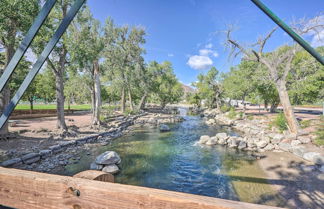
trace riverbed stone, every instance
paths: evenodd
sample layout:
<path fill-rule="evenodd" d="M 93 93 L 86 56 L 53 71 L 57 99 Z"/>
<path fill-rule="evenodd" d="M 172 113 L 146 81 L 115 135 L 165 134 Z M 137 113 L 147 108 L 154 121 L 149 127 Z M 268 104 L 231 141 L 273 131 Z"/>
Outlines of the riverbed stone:
<path fill-rule="evenodd" d="M 113 164 L 109 165 L 107 165 L 101 170 L 104 172 L 112 174 L 115 174 L 119 172 L 119 169 L 117 165 Z"/>
<path fill-rule="evenodd" d="M 239 142 L 238 149 L 243 149 L 247 147 L 247 143 L 244 141 L 242 140 Z"/>
<path fill-rule="evenodd" d="M 233 148 L 237 147 L 239 142 L 238 137 L 232 136 L 234 137 L 230 137 L 228 140 L 228 146 L 232 148 Z"/>
<path fill-rule="evenodd" d="M 210 137 L 210 138 L 206 143 L 206 145 L 213 145 L 217 144 L 218 139 L 217 138 L 215 135 L 214 137 Z"/>
<path fill-rule="evenodd" d="M 26 164 L 28 164 L 28 165 L 36 162 L 40 160 L 40 156 L 39 153 L 29 153 L 21 157 L 22 161 Z"/>
<path fill-rule="evenodd" d="M 161 124 L 160 127 L 160 131 L 163 132 L 167 132 L 171 130 L 169 126 L 165 124 Z"/>
<path fill-rule="evenodd" d="M 293 147 L 298 145 L 302 143 L 298 140 L 292 140 L 291 143 L 292 148 Z"/>
<path fill-rule="evenodd" d="M 44 150 L 41 150 L 39 153 L 39 155 L 42 156 L 40 157 L 44 159 L 45 158 L 50 155 L 51 155 L 52 151 L 48 149 Z"/>
<path fill-rule="evenodd" d="M 217 133 L 216 136 L 218 139 L 218 140 L 222 140 L 220 139 L 225 140 L 229 138 L 229 136 L 225 133 Z"/>
<path fill-rule="evenodd" d="M 292 147 L 292 150 L 293 154 L 294 154 L 300 157 L 304 157 L 302 156 L 304 155 L 306 151 L 304 147 L 302 146 L 296 146 Z"/>
<path fill-rule="evenodd" d="M 301 136 L 302 137 L 298 137 L 298 139 L 302 144 L 306 144 L 311 142 L 311 139 L 309 137 Z"/>
<path fill-rule="evenodd" d="M 12 158 L 14 159 L 10 159 L 1 163 L 1 166 L 5 167 L 9 167 L 17 165 L 21 165 L 22 163 L 22 162 L 21 158 Z"/>
<path fill-rule="evenodd" d="M 105 165 L 101 165 L 94 163 L 96 162 L 92 162 L 90 165 L 90 169 L 93 170 L 102 170 L 104 166 Z"/>
<path fill-rule="evenodd" d="M 121 162 L 121 159 L 119 155 L 114 151 L 107 151 L 101 154 L 102 155 L 97 156 L 95 162 L 97 163 L 95 164 L 109 165 L 119 163 Z"/>
<path fill-rule="evenodd" d="M 281 134 L 277 134 L 273 135 L 273 136 L 271 140 L 271 143 L 275 144 L 279 144 L 284 138 L 285 137 Z"/>
<path fill-rule="evenodd" d="M 274 149 L 275 149 L 274 145 L 270 143 L 271 144 L 269 144 L 266 146 L 264 148 L 265 151 L 270 151 Z"/>
<path fill-rule="evenodd" d="M 303 157 L 305 159 L 314 163 L 314 164 L 323 165 L 324 163 L 324 156 L 319 153 L 315 152 L 308 152 L 304 154 Z"/>
<path fill-rule="evenodd" d="M 260 140 L 260 141 L 255 143 L 256 145 L 259 149 L 262 148 L 266 147 L 268 144 L 269 143 L 265 140 Z"/>
<path fill-rule="evenodd" d="M 199 143 L 202 144 L 206 144 L 208 140 L 209 141 L 210 140 L 210 136 L 206 135 L 204 135 L 200 137 Z"/>
<path fill-rule="evenodd" d="M 291 144 L 282 142 L 278 144 L 280 149 L 284 151 L 289 152 L 293 149 L 292 148 Z"/>
<path fill-rule="evenodd" d="M 52 145 L 54 146 L 50 146 L 49 149 L 55 154 L 61 151 L 62 149 L 63 148 L 59 145 Z"/>

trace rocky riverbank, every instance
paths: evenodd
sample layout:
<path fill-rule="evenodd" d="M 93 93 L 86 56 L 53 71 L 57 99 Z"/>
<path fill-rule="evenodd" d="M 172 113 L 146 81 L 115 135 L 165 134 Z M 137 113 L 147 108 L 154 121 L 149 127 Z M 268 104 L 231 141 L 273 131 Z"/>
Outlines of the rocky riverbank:
<path fill-rule="evenodd" d="M 263 119 L 262 120 L 254 119 L 252 120 L 236 118 L 230 119 L 227 114 L 223 114 L 215 110 L 206 110 L 201 114 L 205 118 L 206 124 L 211 125 L 220 124 L 228 126 L 237 130 L 241 133 L 241 136 L 229 136 L 225 133 L 219 133 L 215 136 L 202 136 L 199 141 L 200 144 L 211 145 L 219 144 L 243 150 L 258 152 L 272 151 L 273 152 L 289 152 L 293 154 L 317 165 L 320 170 L 324 172 L 324 155 L 323 149 L 312 145 L 310 136 L 304 135 L 297 135 L 286 133 L 280 133 L 274 128 L 270 129 L 267 120 Z"/>
<path fill-rule="evenodd" d="M 5 154 L 9 159 L 1 163 L 1 166 L 6 167 L 10 167 L 31 170 L 45 172 L 49 172 L 59 166 L 64 166 L 77 163 L 80 159 L 79 154 L 81 150 L 88 150 L 92 144 L 106 145 L 110 143 L 110 141 L 130 131 L 133 126 L 159 126 L 160 124 L 169 123 L 180 122 L 183 118 L 176 115 L 167 113 L 146 113 L 148 112 L 136 115 L 124 117 L 109 123 L 109 126 L 104 130 L 98 133 L 83 137 L 74 139 L 72 138 L 63 138 L 55 144 L 49 144 L 52 145 L 47 147 L 41 146 L 33 146 L 29 152 L 20 153 L 14 149 L 8 150 Z"/>

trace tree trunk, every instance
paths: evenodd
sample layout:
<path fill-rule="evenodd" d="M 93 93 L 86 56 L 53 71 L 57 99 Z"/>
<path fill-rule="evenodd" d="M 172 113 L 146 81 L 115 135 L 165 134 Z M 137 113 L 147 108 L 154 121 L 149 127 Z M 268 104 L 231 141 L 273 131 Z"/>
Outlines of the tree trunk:
<path fill-rule="evenodd" d="M 132 98 L 131 91 L 129 87 L 128 94 L 130 106 L 130 110 L 133 111 L 134 111 L 133 103 Z"/>
<path fill-rule="evenodd" d="M 56 105 L 57 113 L 57 128 L 63 130 L 67 130 L 67 127 L 65 122 L 64 107 L 64 86 L 63 75 L 63 71 L 60 67 L 58 74 L 56 74 L 56 84 L 55 82 L 56 88 L 56 93 L 57 107 Z"/>
<path fill-rule="evenodd" d="M 268 111 L 268 101 L 266 99 L 264 102 L 264 110 L 267 111 Z"/>
<path fill-rule="evenodd" d="M 101 94 L 100 81 L 100 77 L 99 64 L 97 59 L 93 64 L 94 82 L 94 96 L 95 100 L 94 105 L 94 112 L 93 125 L 100 125 L 100 121 L 101 103 Z"/>
<path fill-rule="evenodd" d="M 4 47 L 6 48 L 5 57 L 6 55 L 6 62 L 4 70 L 9 63 L 14 54 L 15 38 L 17 36 L 13 35 L 17 33 L 16 32 L 14 28 L 13 30 L 8 32 L 9 35 L 7 35 L 12 37 L 9 37 L 9 41 L 10 39 L 8 46 Z M 0 113 L 1 115 L 8 104 L 9 104 L 10 100 L 10 90 L 8 84 L 3 88 L 3 90 L 4 91 L 0 92 Z M 0 134 L 8 134 L 9 131 L 8 126 L 8 122 L 6 122 L 0 130 Z M 3 72 L 4 71 L 0 71 L 2 75 Z"/>
<path fill-rule="evenodd" d="M 139 104 L 138 107 L 139 110 L 143 110 L 145 107 L 146 100 L 147 96 L 147 92 L 145 92 L 141 99 Z"/>
<path fill-rule="evenodd" d="M 299 127 L 298 123 L 294 114 L 294 112 L 290 102 L 288 93 L 284 82 L 278 82 L 276 86 L 278 90 L 280 101 L 283 108 L 284 115 L 285 115 L 289 128 L 290 132 L 296 134 L 298 133 Z"/>
<path fill-rule="evenodd" d="M 122 87 L 121 98 L 121 112 L 124 113 L 125 111 L 125 101 L 126 103 L 125 98 L 125 87 Z"/>

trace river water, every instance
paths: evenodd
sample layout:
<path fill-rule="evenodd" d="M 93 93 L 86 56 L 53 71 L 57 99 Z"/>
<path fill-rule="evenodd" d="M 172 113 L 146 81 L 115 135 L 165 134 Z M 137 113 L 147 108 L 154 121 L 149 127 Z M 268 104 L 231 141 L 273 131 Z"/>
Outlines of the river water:
<path fill-rule="evenodd" d="M 170 124 L 171 131 L 162 133 L 156 128 L 151 127 L 137 128 L 130 133 L 114 140 L 110 145 L 92 147 L 90 151 L 85 151 L 81 153 L 81 159 L 79 163 L 66 166 L 64 171 L 60 173 L 69 176 L 84 170 L 88 170 L 91 162 L 94 161 L 95 157 L 105 151 L 110 150 L 116 151 L 120 156 L 123 162 L 120 164 L 121 172 L 115 178 L 115 182 L 125 184 L 135 185 L 202 195 L 235 200 L 240 200 L 257 203 L 276 205 L 277 200 L 270 200 L 273 202 L 261 201 L 264 196 L 268 194 L 273 194 L 273 190 L 268 184 L 265 178 L 263 182 L 248 182 L 243 179 L 251 177 L 251 172 L 259 178 L 266 176 L 258 166 L 255 160 L 248 153 L 222 146 L 202 147 L 194 144 L 201 135 L 214 135 L 219 132 L 225 132 L 231 135 L 238 135 L 234 131 L 228 128 L 219 126 L 207 126 L 199 116 L 186 116 L 183 122 L 175 124 Z"/>

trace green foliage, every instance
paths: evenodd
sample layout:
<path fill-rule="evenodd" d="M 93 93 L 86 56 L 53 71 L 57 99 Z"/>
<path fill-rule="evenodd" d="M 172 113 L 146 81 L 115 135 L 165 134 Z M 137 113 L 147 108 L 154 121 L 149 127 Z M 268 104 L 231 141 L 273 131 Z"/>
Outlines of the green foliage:
<path fill-rule="evenodd" d="M 303 120 L 300 122 L 301 128 L 306 128 L 310 126 L 312 122 L 311 120 Z"/>
<path fill-rule="evenodd" d="M 224 113 L 230 111 L 230 106 L 226 105 L 223 105 L 223 107 L 222 105 L 220 109 L 221 111 L 222 112 Z"/>
<path fill-rule="evenodd" d="M 287 130 L 288 126 L 287 128 L 287 121 L 283 113 L 281 112 L 277 114 L 275 118 L 272 122 L 272 126 L 273 125 L 276 127 L 282 132 L 286 130 Z"/>
<path fill-rule="evenodd" d="M 231 108 L 228 114 L 228 118 L 232 119 L 236 118 L 237 114 L 237 112 L 232 108 Z"/>
<path fill-rule="evenodd" d="M 215 67 L 212 67 L 205 75 L 203 74 L 199 74 L 198 77 L 198 81 L 193 85 L 197 88 L 199 96 L 205 102 L 206 106 L 211 108 L 220 107 L 221 105 L 221 101 L 222 87 L 220 83 L 220 80 L 218 76 L 219 72 L 218 71 Z"/>
<path fill-rule="evenodd" d="M 247 118 L 249 120 L 253 120 L 254 119 L 253 115 L 248 115 Z"/>
<path fill-rule="evenodd" d="M 315 138 L 314 143 L 319 146 L 323 146 L 324 144 L 324 116 L 321 116 L 319 122 L 319 124 L 318 124 L 316 132 L 315 132 L 317 137 Z"/>

